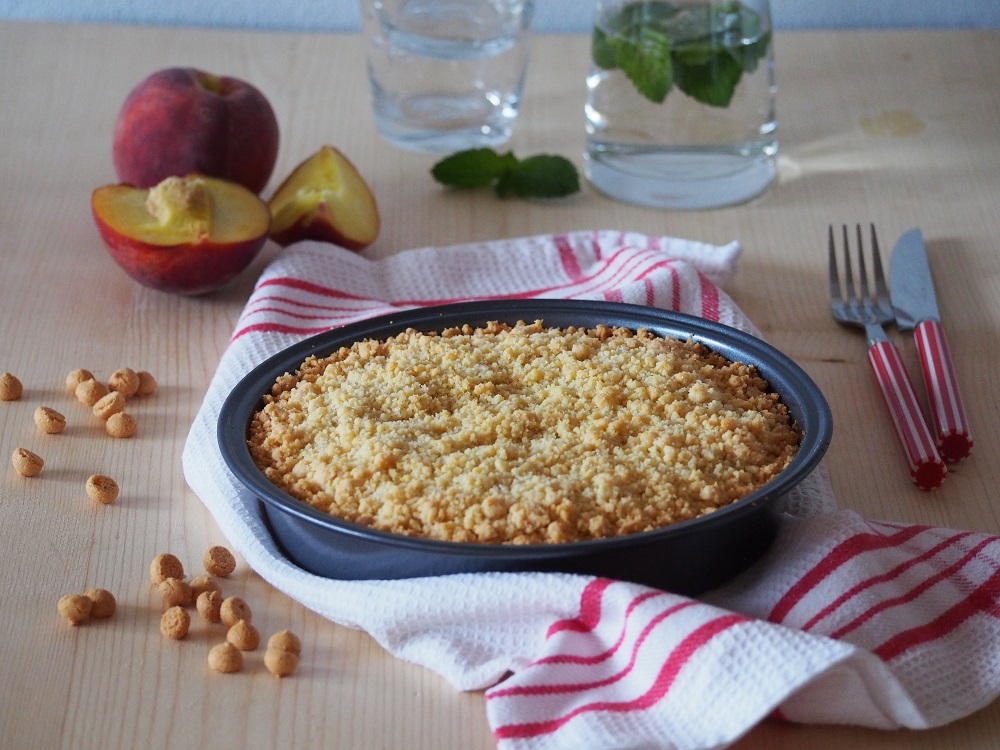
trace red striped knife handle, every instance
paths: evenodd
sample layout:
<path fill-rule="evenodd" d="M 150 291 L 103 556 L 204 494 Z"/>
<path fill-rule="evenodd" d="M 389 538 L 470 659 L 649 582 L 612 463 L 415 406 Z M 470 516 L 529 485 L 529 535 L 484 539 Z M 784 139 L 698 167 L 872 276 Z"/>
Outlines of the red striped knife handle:
<path fill-rule="evenodd" d="M 912 478 L 920 489 L 929 490 L 939 486 L 948 473 L 924 418 L 898 350 L 891 342 L 883 341 L 873 344 L 868 351 L 868 356 L 894 424 L 898 438 L 906 456 Z"/>
<path fill-rule="evenodd" d="M 957 461 L 969 456 L 973 444 L 963 403 L 959 391 L 948 344 L 943 327 L 937 320 L 926 320 L 917 326 L 914 333 L 935 426 L 937 439 L 942 457 L 947 461 Z"/>

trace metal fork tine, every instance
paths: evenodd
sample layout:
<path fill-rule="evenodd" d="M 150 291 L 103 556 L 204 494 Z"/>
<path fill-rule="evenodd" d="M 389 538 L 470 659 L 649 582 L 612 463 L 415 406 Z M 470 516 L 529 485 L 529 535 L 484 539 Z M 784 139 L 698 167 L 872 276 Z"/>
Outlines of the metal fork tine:
<path fill-rule="evenodd" d="M 865 256 L 861 225 L 856 224 L 857 249 L 861 294 L 861 303 L 863 308 L 867 310 L 871 308 L 872 300 L 871 292 L 868 281 L 867 266 Z"/>
<path fill-rule="evenodd" d="M 887 293 L 887 289 L 880 254 L 876 231 L 873 223 L 870 225 L 872 252 L 872 257 L 876 295 L 880 296 Z"/>
<path fill-rule="evenodd" d="M 876 304 L 884 315 L 890 316 L 894 316 L 894 312 L 891 304 L 889 292 L 883 269 L 876 232 L 874 224 L 870 224 L 872 251 L 872 257 L 874 276 Z"/>
<path fill-rule="evenodd" d="M 842 304 L 843 300 L 840 283 L 836 253 L 836 248 L 833 225 L 829 225 L 829 273 L 830 297 L 832 302 Z"/>
<path fill-rule="evenodd" d="M 845 282 L 848 304 L 853 307 L 856 303 L 856 297 L 853 272 L 850 254 L 850 245 L 848 235 L 847 224 L 842 225 L 843 243 L 844 268 Z"/>
<path fill-rule="evenodd" d="M 865 233 L 860 222 L 851 233 L 848 224 L 841 224 L 841 230 L 843 247 L 839 249 L 834 225 L 828 226 L 829 278 L 832 315 L 841 323 L 863 326 L 870 324 L 882 325 L 892 321 L 895 316 L 891 303 L 878 245 L 874 224 L 870 224 L 872 251 L 870 260 L 866 260 Z M 853 268 L 855 262 L 858 266 L 858 272 L 856 277 Z M 844 265 L 840 269 L 838 260 Z"/>

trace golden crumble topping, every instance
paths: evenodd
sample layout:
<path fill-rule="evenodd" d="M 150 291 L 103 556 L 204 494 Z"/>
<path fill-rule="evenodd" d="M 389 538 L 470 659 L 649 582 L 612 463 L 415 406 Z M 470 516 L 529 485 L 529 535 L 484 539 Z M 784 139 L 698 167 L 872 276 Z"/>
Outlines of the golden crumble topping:
<path fill-rule="evenodd" d="M 548 328 L 538 321 L 510 326 L 498 323 L 426 333 L 409 330 L 390 339 L 361 341 L 323 358 L 309 357 L 296 373 L 280 376 L 251 423 L 248 443 L 253 460 L 271 481 L 294 497 L 342 519 L 401 534 L 462 542 L 545 543 L 601 538 L 644 531 L 703 515 L 748 495 L 786 467 L 798 448 L 799 435 L 781 401 L 753 367 L 724 359 L 702 345 L 619 328 Z"/>

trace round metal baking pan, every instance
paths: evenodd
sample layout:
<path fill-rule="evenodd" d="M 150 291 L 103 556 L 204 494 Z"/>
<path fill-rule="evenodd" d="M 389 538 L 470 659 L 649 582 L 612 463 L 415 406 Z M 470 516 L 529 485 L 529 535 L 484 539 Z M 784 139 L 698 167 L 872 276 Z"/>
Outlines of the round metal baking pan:
<path fill-rule="evenodd" d="M 831 411 L 819 388 L 799 366 L 772 346 L 742 331 L 685 314 L 613 302 L 566 300 L 504 300 L 471 302 L 421 308 L 362 321 L 310 337 L 267 359 L 245 376 L 226 399 L 219 415 L 218 438 L 222 455 L 238 481 L 258 499 L 275 539 L 290 560 L 311 573 L 335 579 L 392 579 L 486 571 L 553 571 L 594 575 L 641 583 L 690 596 L 720 585 L 755 562 L 770 547 L 776 533 L 785 496 L 816 466 L 829 446 L 832 433 Z M 309 355 L 323 356 L 359 340 L 387 338 L 409 328 L 431 332 L 465 324 L 480 326 L 494 320 L 511 324 L 539 319 L 553 327 L 609 325 L 648 330 L 662 336 L 696 340 L 728 359 L 754 365 L 786 405 L 802 434 L 801 446 L 790 465 L 769 483 L 738 501 L 705 516 L 647 532 L 606 539 L 555 544 L 501 545 L 450 542 L 403 536 L 340 520 L 298 501 L 272 484 L 252 462 L 246 443 L 249 422 L 278 376 L 296 370 Z"/>

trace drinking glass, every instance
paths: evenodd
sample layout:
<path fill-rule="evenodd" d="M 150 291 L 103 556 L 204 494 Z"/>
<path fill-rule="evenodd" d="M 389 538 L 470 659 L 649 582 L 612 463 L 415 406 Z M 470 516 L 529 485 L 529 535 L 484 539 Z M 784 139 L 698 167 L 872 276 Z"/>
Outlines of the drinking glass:
<path fill-rule="evenodd" d="M 381 135 L 392 144 L 410 150 L 429 152 L 451 152 L 475 147 L 500 145 L 508 140 L 518 113 L 528 57 L 528 38 L 534 14 L 533 0 L 362 0 L 363 32 L 367 41 L 367 65 L 376 124 Z"/>
<path fill-rule="evenodd" d="M 587 81 L 585 174 L 599 191 L 626 202 L 665 209 L 695 209 L 719 207 L 747 201 L 763 192 L 776 177 L 777 150 L 772 32 L 769 0 L 596 0 L 591 56 L 592 65 Z"/>

